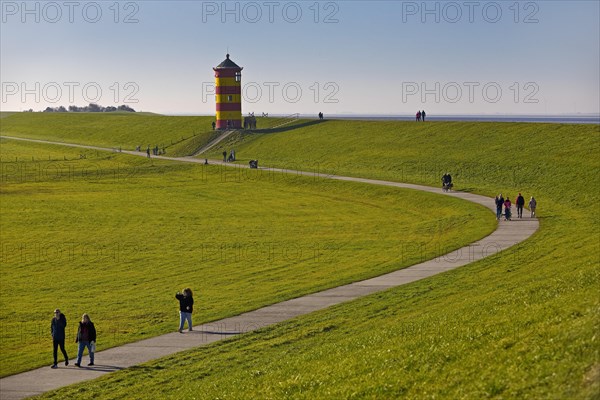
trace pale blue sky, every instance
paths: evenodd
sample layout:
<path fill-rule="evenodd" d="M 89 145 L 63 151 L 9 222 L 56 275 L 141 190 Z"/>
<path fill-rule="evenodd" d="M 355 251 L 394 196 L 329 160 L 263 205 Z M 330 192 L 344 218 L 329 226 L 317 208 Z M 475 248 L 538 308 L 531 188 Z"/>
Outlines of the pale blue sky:
<path fill-rule="evenodd" d="M 213 67 L 220 63 L 228 50 L 233 61 L 243 67 L 243 112 L 354 114 L 411 114 L 423 108 L 430 114 L 529 114 L 598 113 L 600 109 L 600 9 L 598 1 L 459 1 L 455 2 L 415 1 L 258 1 L 254 2 L 142 1 L 54 2 L 2 1 L 1 52 L 2 110 L 42 109 L 48 106 L 84 105 L 91 99 L 105 106 L 126 103 L 136 109 L 163 113 L 214 114 Z"/>

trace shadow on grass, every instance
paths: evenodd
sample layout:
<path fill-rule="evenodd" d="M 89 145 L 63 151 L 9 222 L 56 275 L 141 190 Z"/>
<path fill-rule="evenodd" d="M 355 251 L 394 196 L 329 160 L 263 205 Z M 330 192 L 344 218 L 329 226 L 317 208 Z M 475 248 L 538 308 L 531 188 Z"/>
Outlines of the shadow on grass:
<path fill-rule="evenodd" d="M 459 189 L 454 189 L 451 191 L 457 192 L 472 193 L 477 189 L 475 188 L 461 188 Z"/>
<path fill-rule="evenodd" d="M 260 133 L 258 134 L 278 133 L 285 132 L 297 129 L 315 125 L 328 122 L 326 120 L 312 120 L 301 123 L 297 124 L 291 124 L 287 126 L 283 126 L 278 128 L 274 128 L 258 129 L 249 131 L 245 131 L 246 133 L 251 134 Z"/>
<path fill-rule="evenodd" d="M 96 371 L 105 372 L 113 372 L 125 369 L 124 367 L 120 367 L 107 365 L 100 365 L 96 364 L 92 366 L 85 366 L 77 367 L 77 369 Z"/>
<path fill-rule="evenodd" d="M 242 331 L 219 331 L 203 330 L 197 331 L 195 330 L 189 333 L 195 333 L 211 335 L 228 336 L 229 336 L 239 335 L 247 332 Z"/>
<path fill-rule="evenodd" d="M 130 367 L 127 369 L 140 371 L 162 370 L 165 369 L 165 366 L 159 365 L 152 366 L 144 365 L 135 365 Z"/>

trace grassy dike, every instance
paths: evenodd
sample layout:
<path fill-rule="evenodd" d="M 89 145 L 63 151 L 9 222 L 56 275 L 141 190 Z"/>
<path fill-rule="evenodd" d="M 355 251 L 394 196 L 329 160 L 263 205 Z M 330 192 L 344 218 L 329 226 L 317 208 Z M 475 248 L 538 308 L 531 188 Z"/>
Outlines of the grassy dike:
<path fill-rule="evenodd" d="M 172 331 L 177 323 L 175 292 L 186 286 L 195 288 L 198 305 L 195 315 L 196 324 L 226 317 L 305 294 L 388 272 L 464 245 L 491 232 L 496 224 L 488 211 L 465 202 L 407 190 L 397 190 L 290 175 L 263 175 L 261 171 L 255 171 L 152 160 L 119 154 L 2 139 L 1 161 L 2 283 L 0 313 L 2 320 L 0 367 L 2 376 L 48 364 L 48 323 L 51 311 L 58 306 L 69 318 L 69 337 L 73 339 L 77 319 L 84 312 L 90 313 L 98 325 L 100 349 Z M 427 254 L 404 245 L 419 240 L 427 244 Z M 71 355 L 76 351 L 68 339 Z"/>
<path fill-rule="evenodd" d="M 506 123 L 426 123 L 328 121 L 275 134 L 245 135 L 223 145 L 225 149 L 234 146 L 241 161 L 258 157 L 262 164 L 292 169 L 306 167 L 326 172 L 438 185 L 439 176 L 446 171 L 452 172 L 459 190 L 469 190 L 492 196 L 500 191 L 513 197 L 519 191 L 537 196 L 541 230 L 521 246 L 451 272 L 296 319 L 273 328 L 113 374 L 98 380 L 46 394 L 45 398 L 162 398 L 166 397 L 235 398 L 473 398 L 598 398 L 600 375 L 599 334 L 600 330 L 598 184 L 600 135 L 598 126 Z"/>
<path fill-rule="evenodd" d="M 185 147 L 184 142 L 192 141 L 201 143 L 208 142 L 213 134 L 211 123 L 215 117 L 201 116 L 188 117 L 182 116 L 167 116 L 155 114 L 119 112 L 115 113 L 10 113 L 2 119 L 0 126 L 0 132 L 5 135 L 72 143 L 120 148 L 133 150 L 139 145 L 144 152 L 149 144 L 151 148 L 158 145 L 161 150 L 165 148 L 167 155 L 171 155 L 171 149 Z"/>

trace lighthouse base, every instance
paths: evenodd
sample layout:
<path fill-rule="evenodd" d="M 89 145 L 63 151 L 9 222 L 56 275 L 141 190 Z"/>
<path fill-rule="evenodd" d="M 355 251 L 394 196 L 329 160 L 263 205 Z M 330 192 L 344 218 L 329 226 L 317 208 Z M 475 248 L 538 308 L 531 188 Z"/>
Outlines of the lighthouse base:
<path fill-rule="evenodd" d="M 217 120 L 216 123 L 216 129 L 220 130 L 237 129 L 241 129 L 242 125 L 241 120 Z"/>

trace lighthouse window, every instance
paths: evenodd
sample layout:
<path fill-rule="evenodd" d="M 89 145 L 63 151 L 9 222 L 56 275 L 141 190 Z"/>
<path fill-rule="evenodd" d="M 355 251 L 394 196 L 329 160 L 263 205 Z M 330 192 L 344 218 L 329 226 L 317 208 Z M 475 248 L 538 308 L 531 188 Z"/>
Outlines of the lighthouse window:
<path fill-rule="evenodd" d="M 228 95 L 227 99 L 229 102 L 233 101 L 233 99 L 232 95 Z"/>
<path fill-rule="evenodd" d="M 235 80 L 236 82 L 240 82 L 241 80 L 241 75 L 239 72 L 235 74 Z"/>

